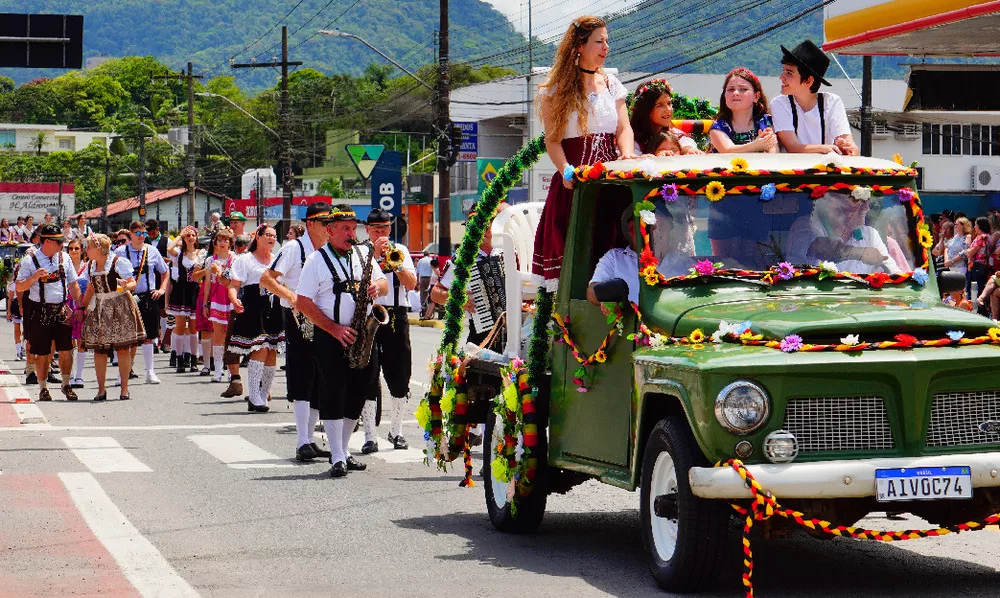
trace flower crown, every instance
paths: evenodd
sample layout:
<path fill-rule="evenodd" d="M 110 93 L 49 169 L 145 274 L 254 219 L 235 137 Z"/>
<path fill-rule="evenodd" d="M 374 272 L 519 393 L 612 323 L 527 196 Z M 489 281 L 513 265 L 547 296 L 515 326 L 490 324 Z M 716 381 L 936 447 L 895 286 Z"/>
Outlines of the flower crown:
<path fill-rule="evenodd" d="M 661 90 L 672 96 L 673 94 L 672 88 L 666 79 L 654 79 L 640 85 L 636 90 L 632 101 L 637 101 L 640 97 L 649 92 L 655 90 Z"/>
<path fill-rule="evenodd" d="M 749 69 L 745 67 L 738 67 L 733 69 L 727 74 L 726 78 L 727 82 L 731 77 L 735 75 L 753 82 L 759 87 L 762 87 L 757 76 Z"/>

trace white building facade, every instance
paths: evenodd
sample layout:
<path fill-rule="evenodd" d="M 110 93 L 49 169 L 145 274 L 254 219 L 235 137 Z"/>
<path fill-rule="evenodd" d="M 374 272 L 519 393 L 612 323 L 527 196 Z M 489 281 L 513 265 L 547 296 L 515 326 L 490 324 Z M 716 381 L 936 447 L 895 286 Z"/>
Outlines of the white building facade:
<path fill-rule="evenodd" d="M 48 154 L 61 151 L 78 151 L 97 141 L 106 147 L 110 145 L 111 133 L 98 131 L 79 131 L 71 130 L 65 125 L 24 124 L 0 123 L 0 150 L 31 154 Z M 39 148 L 39 139 L 41 143 Z"/>

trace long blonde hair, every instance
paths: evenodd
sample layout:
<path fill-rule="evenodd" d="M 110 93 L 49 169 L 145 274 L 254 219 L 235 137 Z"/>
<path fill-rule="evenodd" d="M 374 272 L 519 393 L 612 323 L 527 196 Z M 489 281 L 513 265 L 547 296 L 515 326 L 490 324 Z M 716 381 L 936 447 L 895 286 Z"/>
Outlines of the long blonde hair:
<path fill-rule="evenodd" d="M 546 138 L 553 141 L 560 141 L 564 138 L 566 126 L 571 113 L 576 111 L 578 115 L 578 126 L 581 132 L 586 132 L 588 124 L 588 110 L 581 72 L 578 67 L 579 54 L 577 48 L 587 42 L 594 30 L 607 27 L 606 21 L 597 16 L 583 16 L 572 22 L 565 33 L 556 52 L 553 65 L 546 80 L 539 88 L 548 92 L 539 96 L 538 109 L 540 114 L 543 101 L 556 129 L 551 131 L 546 131 Z"/>

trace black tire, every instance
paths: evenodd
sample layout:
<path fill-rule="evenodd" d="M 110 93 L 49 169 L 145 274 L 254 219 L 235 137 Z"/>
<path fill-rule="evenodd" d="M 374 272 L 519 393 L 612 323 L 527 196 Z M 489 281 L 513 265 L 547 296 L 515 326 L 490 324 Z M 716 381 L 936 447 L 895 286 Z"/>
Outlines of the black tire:
<path fill-rule="evenodd" d="M 683 416 L 672 416 L 659 421 L 654 427 L 646 443 L 642 464 L 640 510 L 643 542 L 651 572 L 657 583 L 664 590 L 683 593 L 703 590 L 717 580 L 722 566 L 728 530 L 729 508 L 725 502 L 700 499 L 691 493 L 688 475 L 689 468 L 707 464 Z M 676 493 L 666 491 L 662 496 L 672 496 L 673 500 L 661 501 L 661 509 L 673 515 L 661 518 L 653 513 L 653 483 L 664 489 L 676 487 Z M 674 530 L 676 539 L 670 552 L 670 529 Z M 671 463 L 665 460 L 671 459 L 675 474 L 672 478 L 668 473 Z M 660 470 L 654 483 L 654 471 L 659 465 Z"/>
<path fill-rule="evenodd" d="M 494 489 L 492 473 L 493 448 L 496 444 L 493 435 L 497 415 L 491 411 L 487 413 L 485 435 L 483 441 L 483 479 L 485 487 L 486 503 L 490 520 L 496 530 L 511 533 L 531 533 L 537 530 L 544 516 L 547 498 L 545 487 L 545 476 L 547 448 L 545 429 L 539 425 L 539 443 L 537 449 L 538 463 L 532 492 L 526 497 L 517 500 L 516 517 L 511 514 L 510 505 L 506 499 L 506 492 L 500 495 L 501 485 Z"/>

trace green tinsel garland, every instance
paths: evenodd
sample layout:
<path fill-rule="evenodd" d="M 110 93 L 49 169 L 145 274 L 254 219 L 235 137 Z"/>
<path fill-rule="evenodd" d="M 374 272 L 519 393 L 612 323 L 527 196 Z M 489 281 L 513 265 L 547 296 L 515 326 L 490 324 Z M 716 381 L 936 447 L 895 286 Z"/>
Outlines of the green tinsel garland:
<path fill-rule="evenodd" d="M 554 293 L 539 288 L 535 301 L 536 311 L 532 329 L 532 336 L 529 344 L 527 365 L 529 377 L 529 382 L 537 399 L 539 383 L 545 375 L 547 368 L 548 354 L 550 343 L 551 329 L 549 325 L 553 313 Z"/>
<path fill-rule="evenodd" d="M 445 307 L 444 331 L 439 352 L 445 354 L 456 353 L 463 320 L 465 315 L 466 289 L 470 268 L 474 265 L 486 228 L 492 221 L 495 211 L 511 187 L 522 178 L 523 171 L 535 163 L 545 150 L 544 134 L 535 138 L 504 163 L 475 206 L 475 213 L 467 222 L 466 231 L 455 258 L 454 270 L 455 276 Z"/>

